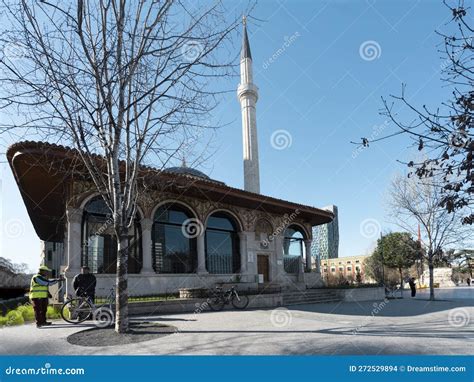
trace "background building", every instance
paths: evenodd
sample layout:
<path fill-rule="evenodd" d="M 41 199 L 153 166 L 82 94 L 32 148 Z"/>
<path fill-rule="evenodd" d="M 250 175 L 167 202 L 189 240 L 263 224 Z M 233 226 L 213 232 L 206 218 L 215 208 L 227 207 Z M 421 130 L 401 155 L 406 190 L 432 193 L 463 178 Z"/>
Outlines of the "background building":
<path fill-rule="evenodd" d="M 320 262 L 326 259 L 338 258 L 339 239 L 338 216 L 338 209 L 336 205 L 331 205 L 324 208 L 324 209 L 333 213 L 334 217 L 333 221 L 327 224 L 313 227 L 313 241 L 311 247 L 311 253 L 314 263 L 316 263 L 318 258 Z"/>
<path fill-rule="evenodd" d="M 329 259 L 321 259 L 321 273 L 324 280 L 331 285 L 331 281 L 336 284 L 345 281 L 352 282 L 371 283 L 375 281 L 367 276 L 365 270 L 365 260 L 370 256 L 366 255 L 361 256 L 356 256 L 344 257 Z M 360 278 L 358 281 L 358 274 L 360 274 Z"/>

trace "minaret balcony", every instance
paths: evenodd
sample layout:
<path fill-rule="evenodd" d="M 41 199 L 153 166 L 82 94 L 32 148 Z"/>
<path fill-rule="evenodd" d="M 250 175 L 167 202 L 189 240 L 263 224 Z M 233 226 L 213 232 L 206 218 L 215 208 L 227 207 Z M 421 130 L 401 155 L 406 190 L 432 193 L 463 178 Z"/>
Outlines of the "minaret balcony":
<path fill-rule="evenodd" d="M 237 94 L 240 101 L 243 97 L 254 97 L 255 99 L 255 103 L 258 99 L 258 90 L 257 86 L 251 83 L 247 84 L 239 84 L 237 92 Z"/>

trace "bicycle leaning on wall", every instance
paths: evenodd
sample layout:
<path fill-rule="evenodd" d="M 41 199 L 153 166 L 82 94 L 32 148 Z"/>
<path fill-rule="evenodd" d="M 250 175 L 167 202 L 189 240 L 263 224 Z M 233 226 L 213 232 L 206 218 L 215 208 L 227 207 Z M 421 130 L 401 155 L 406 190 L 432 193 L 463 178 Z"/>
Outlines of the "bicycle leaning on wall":
<path fill-rule="evenodd" d="M 231 304 L 237 309 L 244 309 L 248 306 L 249 302 L 248 296 L 239 294 L 233 285 L 230 289 L 224 291 L 222 287 L 216 287 L 215 291 L 211 292 L 212 296 L 208 300 L 209 307 L 214 311 L 218 311 L 223 309 L 225 305 Z"/>
<path fill-rule="evenodd" d="M 61 307 L 60 313 L 62 318 L 67 322 L 73 324 L 78 324 L 88 320 L 95 320 L 96 327 L 97 326 L 103 327 L 111 325 L 114 321 L 113 305 L 115 304 L 115 292 L 114 288 L 111 288 L 109 293 L 102 304 L 98 305 L 88 297 L 77 296 L 77 297 L 67 299 Z"/>

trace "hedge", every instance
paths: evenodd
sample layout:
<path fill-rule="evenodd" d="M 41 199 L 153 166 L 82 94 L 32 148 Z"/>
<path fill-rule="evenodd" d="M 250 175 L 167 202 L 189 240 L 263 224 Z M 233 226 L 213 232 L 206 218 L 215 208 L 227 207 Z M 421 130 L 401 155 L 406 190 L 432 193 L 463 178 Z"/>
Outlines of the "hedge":
<path fill-rule="evenodd" d="M 29 304 L 25 304 L 27 305 L 22 305 L 13 310 L 8 311 L 6 315 L 0 317 L 0 327 L 7 326 L 21 325 L 26 322 L 30 322 L 35 320 L 34 312 L 33 307 Z M 55 308 L 51 306 L 48 306 L 46 315 L 48 319 L 56 319 L 60 318 L 60 314 L 59 309 Z"/>

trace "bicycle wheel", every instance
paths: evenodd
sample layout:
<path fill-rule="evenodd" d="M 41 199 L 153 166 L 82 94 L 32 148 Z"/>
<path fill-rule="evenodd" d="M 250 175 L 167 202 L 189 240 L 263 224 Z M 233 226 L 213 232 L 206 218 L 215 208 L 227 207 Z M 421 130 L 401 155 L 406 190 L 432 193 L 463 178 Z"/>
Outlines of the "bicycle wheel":
<path fill-rule="evenodd" d="M 93 309 L 91 305 L 88 300 L 79 298 L 75 298 L 65 302 L 61 308 L 61 316 L 65 321 L 73 324 L 77 324 L 82 322 L 86 320 L 92 316 Z"/>
<path fill-rule="evenodd" d="M 249 302 L 249 300 L 248 296 L 244 295 L 242 295 L 234 294 L 232 297 L 232 305 L 237 309 L 244 309 L 248 306 Z"/>
<path fill-rule="evenodd" d="M 215 311 L 219 311 L 223 309 L 224 307 L 224 300 L 222 296 L 213 296 L 207 300 L 209 306 L 211 310 Z"/>

